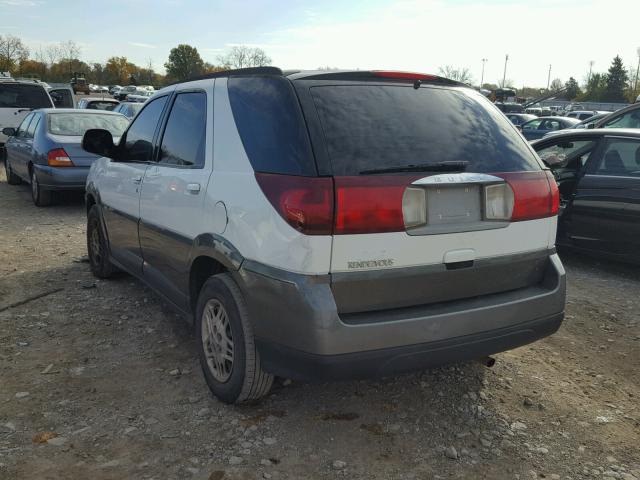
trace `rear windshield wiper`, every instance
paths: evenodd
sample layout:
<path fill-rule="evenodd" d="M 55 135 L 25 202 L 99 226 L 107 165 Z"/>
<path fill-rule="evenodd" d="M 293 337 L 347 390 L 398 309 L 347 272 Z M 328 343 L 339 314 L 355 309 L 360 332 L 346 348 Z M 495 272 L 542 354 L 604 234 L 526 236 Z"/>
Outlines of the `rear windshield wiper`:
<path fill-rule="evenodd" d="M 464 171 L 470 162 L 464 161 L 444 161 L 442 162 L 423 164 L 411 164 L 402 166 L 365 170 L 358 173 L 362 175 L 367 174 L 387 173 L 410 172 L 419 172 L 423 171 L 428 172 L 445 172 Z"/>

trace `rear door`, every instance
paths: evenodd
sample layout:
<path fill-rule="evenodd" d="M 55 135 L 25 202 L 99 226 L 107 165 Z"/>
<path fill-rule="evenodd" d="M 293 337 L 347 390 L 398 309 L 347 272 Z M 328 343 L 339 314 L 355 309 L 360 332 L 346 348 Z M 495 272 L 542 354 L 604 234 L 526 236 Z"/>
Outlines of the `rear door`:
<path fill-rule="evenodd" d="M 550 207 L 552 187 L 536 156 L 509 121 L 483 97 L 470 89 L 408 84 L 301 81 L 310 88 L 299 89 L 320 172 L 331 171 L 335 188 L 335 220 L 330 269 L 333 293 L 340 313 L 353 313 L 430 304 L 527 287 L 540 281 L 550 246 L 554 244 L 556 219 Z M 512 190 L 515 196 L 515 207 L 509 200 Z M 520 203 L 528 193 L 535 195 Z M 535 212 L 527 208 L 538 204 Z"/>
<path fill-rule="evenodd" d="M 26 144 L 25 139 L 27 135 L 27 130 L 35 114 L 30 113 L 24 117 L 24 118 L 17 128 L 15 133 L 6 144 L 7 157 L 13 172 L 23 178 L 28 180 L 29 176 L 25 167 L 26 163 Z"/>
<path fill-rule="evenodd" d="M 138 235 L 138 224 L 140 216 L 140 188 L 145 172 L 155 153 L 155 142 L 168 97 L 162 96 L 147 104 L 122 137 L 118 160 L 110 161 L 105 174 L 100 176 L 99 190 L 111 253 L 115 260 L 134 273 L 142 273 L 142 257 Z"/>
<path fill-rule="evenodd" d="M 145 173 L 141 191 L 140 210 L 140 243 L 144 259 L 143 272 L 146 279 L 179 306 L 186 308 L 188 304 L 188 262 L 190 250 L 201 223 L 202 207 L 208 180 L 212 167 L 212 158 L 204 153 L 213 150 L 205 145 L 212 146 L 212 127 L 207 121 L 208 98 L 214 94 L 210 84 L 207 91 L 202 89 L 178 91 L 173 98 L 163 130 L 159 137 L 159 148 L 157 160 L 149 166 Z"/>
<path fill-rule="evenodd" d="M 640 250 L 640 138 L 608 137 L 589 160 L 586 173 L 577 186 L 571 214 L 571 222 L 568 228 L 568 234 L 576 246 L 615 255 L 637 257 Z"/>

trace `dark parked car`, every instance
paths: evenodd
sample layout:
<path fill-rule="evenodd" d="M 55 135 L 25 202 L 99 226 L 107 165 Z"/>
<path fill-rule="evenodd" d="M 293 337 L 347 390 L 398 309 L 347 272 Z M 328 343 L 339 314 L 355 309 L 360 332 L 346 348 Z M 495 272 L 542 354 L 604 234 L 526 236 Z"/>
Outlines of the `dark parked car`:
<path fill-rule="evenodd" d="M 134 102 L 122 102 L 113 109 L 114 112 L 120 113 L 127 117 L 130 121 L 142 108 L 144 103 Z"/>
<path fill-rule="evenodd" d="M 528 141 L 539 139 L 549 132 L 566 129 L 580 122 L 579 120 L 565 117 L 555 116 L 549 116 L 542 118 L 537 118 L 521 125 L 520 129 L 525 137 Z"/>
<path fill-rule="evenodd" d="M 505 115 L 515 126 L 521 125 L 529 121 L 537 118 L 536 115 L 521 113 L 505 113 Z"/>
<path fill-rule="evenodd" d="M 29 113 L 17 128 L 4 128 L 3 133 L 9 137 L 6 143 L 6 153 L 5 168 L 8 184 L 15 185 L 25 181 L 31 184 L 33 202 L 39 206 L 49 205 L 51 201 L 51 190 L 84 189 L 86 179 L 91 163 L 98 157 L 84 151 L 81 147 L 82 136 L 89 129 L 105 129 L 111 132 L 114 137 L 120 137 L 129 123 L 125 116 L 115 113 L 95 110 L 59 109 L 41 109 Z"/>
<path fill-rule="evenodd" d="M 626 261 L 640 262 L 640 130 L 626 129 L 592 129 L 588 130 L 568 130 L 531 144 L 541 158 L 552 170 L 560 190 L 560 209 L 557 238 L 558 244 L 598 253 Z"/>

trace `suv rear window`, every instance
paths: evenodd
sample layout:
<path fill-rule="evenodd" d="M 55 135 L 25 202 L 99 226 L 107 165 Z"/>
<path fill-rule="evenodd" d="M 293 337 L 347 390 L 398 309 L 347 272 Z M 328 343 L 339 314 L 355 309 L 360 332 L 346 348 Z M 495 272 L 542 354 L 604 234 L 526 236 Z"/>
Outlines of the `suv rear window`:
<path fill-rule="evenodd" d="M 33 109 L 44 108 L 49 108 L 53 107 L 51 100 L 43 87 L 39 85 L 34 85 L 15 83 L 17 84 L 7 83 L 0 83 L 0 108 L 29 108 Z"/>
<path fill-rule="evenodd" d="M 315 164 L 305 124 L 296 95 L 290 82 L 286 79 L 279 77 L 231 77 L 228 81 L 228 93 L 235 122 L 246 152 L 254 170 L 258 172 L 308 176 L 316 175 Z"/>
<path fill-rule="evenodd" d="M 424 86 L 416 90 L 410 85 L 361 85 L 314 86 L 310 89 L 321 123 L 334 175 L 357 175 L 364 171 L 445 162 L 469 162 L 465 171 L 478 173 L 537 170 L 541 169 L 534 155 L 508 120 L 480 94 L 468 89 L 446 89 Z"/>

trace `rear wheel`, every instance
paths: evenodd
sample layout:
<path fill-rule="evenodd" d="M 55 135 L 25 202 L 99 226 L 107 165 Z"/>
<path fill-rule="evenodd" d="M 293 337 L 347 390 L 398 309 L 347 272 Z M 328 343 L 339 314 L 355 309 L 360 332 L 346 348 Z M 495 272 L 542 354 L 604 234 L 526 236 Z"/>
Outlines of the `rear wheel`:
<path fill-rule="evenodd" d="M 268 393 L 273 383 L 273 375 L 262 371 L 259 355 L 256 348 L 247 308 L 240 290 L 229 274 L 223 273 L 211 277 L 203 286 L 199 296 L 196 311 L 196 332 L 200 361 L 206 381 L 213 394 L 226 403 L 239 403 L 260 398 Z"/>
<path fill-rule="evenodd" d="M 9 162 L 8 158 L 5 153 L 4 161 L 5 175 L 6 173 L 7 183 L 10 185 L 18 185 L 22 183 L 22 181 L 20 177 L 13 173 L 9 164 Z"/>
<path fill-rule="evenodd" d="M 32 169 L 31 174 L 31 189 L 32 197 L 33 201 L 36 206 L 47 206 L 51 205 L 52 201 L 52 191 L 44 189 L 39 185 L 35 169 Z"/>
<path fill-rule="evenodd" d="M 99 278 L 108 278 L 113 275 L 115 268 L 108 258 L 108 248 L 106 238 L 101 225 L 99 207 L 95 205 L 89 211 L 87 222 L 87 247 L 90 266 L 92 273 Z"/>

